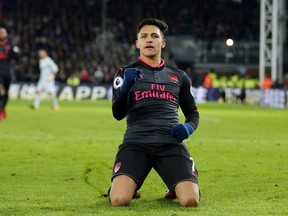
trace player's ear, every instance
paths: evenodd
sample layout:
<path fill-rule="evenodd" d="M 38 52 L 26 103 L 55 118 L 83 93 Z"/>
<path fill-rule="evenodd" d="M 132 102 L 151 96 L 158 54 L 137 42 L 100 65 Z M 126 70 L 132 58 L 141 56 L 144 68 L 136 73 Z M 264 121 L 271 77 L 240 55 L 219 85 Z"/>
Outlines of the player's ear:
<path fill-rule="evenodd" d="M 166 46 L 166 40 L 164 39 L 163 38 L 161 48 L 165 48 Z"/>
<path fill-rule="evenodd" d="M 135 42 L 135 44 L 137 49 L 141 48 L 140 47 L 137 39 Z"/>

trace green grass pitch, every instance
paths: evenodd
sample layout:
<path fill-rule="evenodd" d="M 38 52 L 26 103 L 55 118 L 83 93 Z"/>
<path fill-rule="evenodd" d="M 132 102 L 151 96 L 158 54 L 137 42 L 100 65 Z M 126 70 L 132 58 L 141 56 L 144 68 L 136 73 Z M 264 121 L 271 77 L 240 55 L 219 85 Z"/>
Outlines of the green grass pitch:
<path fill-rule="evenodd" d="M 151 171 L 142 188 L 142 198 L 132 201 L 129 207 L 111 207 L 107 198 L 103 196 L 109 187 L 113 160 L 125 128 L 125 120 L 119 122 L 113 119 L 111 112 L 111 102 L 104 100 L 99 101 L 61 102 L 61 111 L 53 112 L 50 108 L 50 101 L 44 101 L 39 111 L 33 111 L 28 108 L 32 101 L 11 101 L 8 107 L 8 119 L 0 122 L 0 215 L 115 215 L 119 216 L 124 215 L 161 215 L 165 216 L 194 215 L 288 215 L 288 109 L 284 110 L 232 104 L 198 104 L 201 119 L 199 128 L 186 142 L 190 152 L 195 160 L 199 173 L 199 184 L 202 194 L 201 205 L 197 208 L 188 208 L 180 207 L 176 201 L 162 199 L 166 188 L 155 171 Z M 183 123 L 183 115 L 179 116 Z"/>

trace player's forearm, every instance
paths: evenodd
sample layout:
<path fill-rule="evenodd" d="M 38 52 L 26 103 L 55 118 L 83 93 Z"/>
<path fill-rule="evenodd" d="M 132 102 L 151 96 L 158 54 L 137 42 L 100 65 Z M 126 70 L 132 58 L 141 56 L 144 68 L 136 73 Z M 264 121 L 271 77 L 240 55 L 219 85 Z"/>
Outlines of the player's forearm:
<path fill-rule="evenodd" d="M 196 130 L 197 126 L 198 128 L 199 122 L 199 117 L 200 119 L 198 111 L 195 111 L 193 112 L 188 115 L 187 115 L 185 123 L 187 123 L 191 124 L 194 130 Z"/>
<path fill-rule="evenodd" d="M 118 120 L 122 120 L 126 116 L 128 109 L 127 98 L 127 94 L 120 94 L 116 99 L 112 101 L 112 110 L 114 118 Z"/>

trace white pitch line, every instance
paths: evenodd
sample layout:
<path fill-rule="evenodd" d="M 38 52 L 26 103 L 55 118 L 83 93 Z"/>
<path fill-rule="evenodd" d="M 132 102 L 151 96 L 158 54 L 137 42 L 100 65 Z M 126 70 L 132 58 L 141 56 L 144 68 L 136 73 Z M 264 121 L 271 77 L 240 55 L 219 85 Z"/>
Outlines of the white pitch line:
<path fill-rule="evenodd" d="M 220 118 L 210 117 L 204 116 L 200 116 L 200 120 L 210 121 L 215 122 L 219 122 L 222 120 Z"/>
<path fill-rule="evenodd" d="M 60 139 L 73 140 L 77 139 L 78 140 L 115 140 L 120 140 L 123 138 L 121 137 L 107 137 L 89 136 L 30 136 L 18 135 L 20 136 L 14 135 L 1 135 L 1 138 L 7 139 L 22 140 L 39 140 L 37 139 L 46 140 L 53 140 Z"/>
<path fill-rule="evenodd" d="M 284 143 L 288 143 L 287 140 L 267 140 L 251 139 L 244 139 L 238 138 L 240 139 L 228 139 L 230 138 L 224 139 L 226 138 L 221 139 L 217 138 L 217 142 L 230 143 L 248 143 L 248 142 L 253 143 L 279 143 L 283 144 Z M 194 141 L 201 142 L 206 141 L 204 142 L 210 141 L 208 142 L 212 141 L 212 142 L 216 140 L 212 138 L 206 138 L 200 139 L 202 138 L 198 138 L 193 140 Z"/>
<path fill-rule="evenodd" d="M 45 140 L 55 140 L 59 139 L 70 140 L 117 140 L 122 141 L 123 137 L 121 136 L 112 137 L 88 136 L 31 136 L 23 135 L 19 136 L 15 135 L 1 135 L 1 138 L 3 138 L 7 140 L 40 140 L 38 139 Z M 221 139 L 217 139 L 218 142 L 229 143 L 244 143 L 242 142 L 249 143 L 278 143 L 282 144 L 284 143 L 288 143 L 287 140 L 269 140 L 249 139 L 240 139 L 242 138 L 236 139 L 223 138 Z M 216 140 L 213 138 L 201 138 L 193 139 L 193 138 L 185 141 L 192 142 L 212 142 Z"/>
<path fill-rule="evenodd" d="M 222 120 L 220 118 L 212 117 L 204 116 L 200 115 L 200 122 L 202 120 L 206 121 L 219 122 Z M 179 116 L 184 116 L 184 114 L 183 113 L 179 113 Z"/>

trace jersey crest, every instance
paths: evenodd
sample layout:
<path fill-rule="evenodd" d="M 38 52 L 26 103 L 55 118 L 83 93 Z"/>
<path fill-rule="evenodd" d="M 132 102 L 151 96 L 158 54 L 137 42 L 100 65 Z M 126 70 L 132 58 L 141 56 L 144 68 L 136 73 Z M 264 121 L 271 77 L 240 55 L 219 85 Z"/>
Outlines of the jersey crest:
<path fill-rule="evenodd" d="M 169 74 L 168 76 L 169 80 L 175 83 L 177 83 L 179 81 L 178 76 L 177 76 L 173 74 Z"/>

